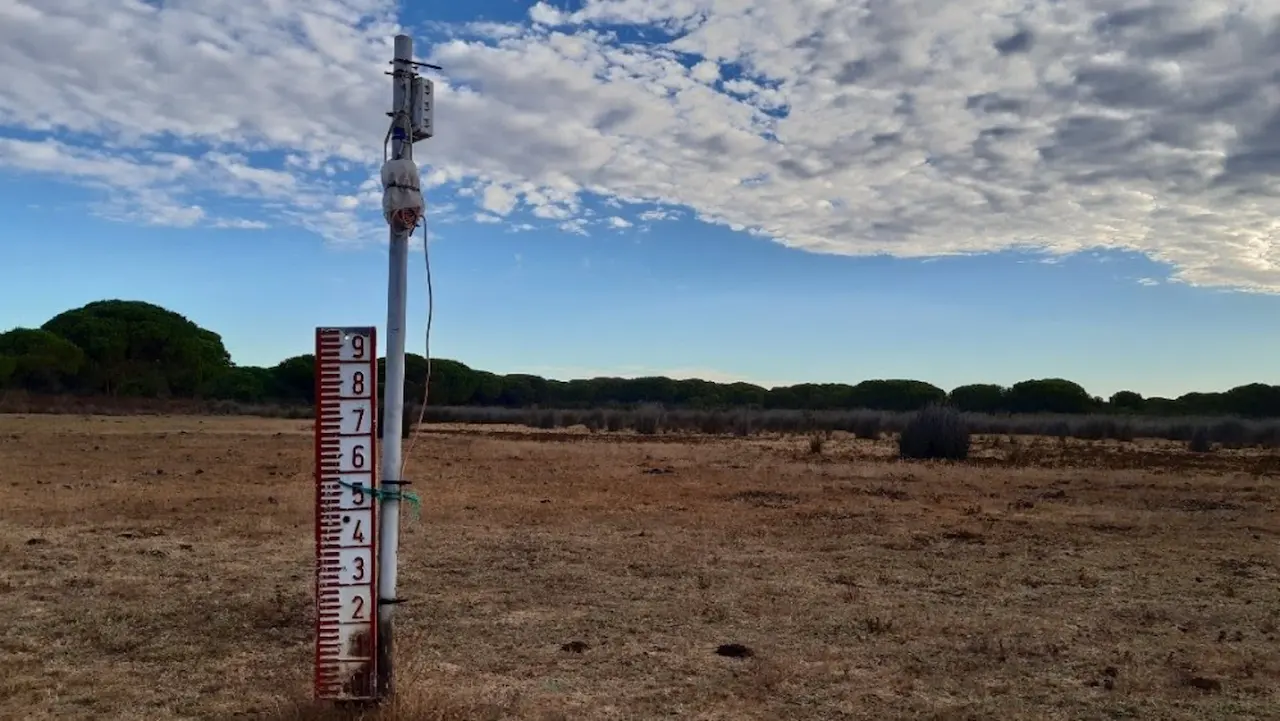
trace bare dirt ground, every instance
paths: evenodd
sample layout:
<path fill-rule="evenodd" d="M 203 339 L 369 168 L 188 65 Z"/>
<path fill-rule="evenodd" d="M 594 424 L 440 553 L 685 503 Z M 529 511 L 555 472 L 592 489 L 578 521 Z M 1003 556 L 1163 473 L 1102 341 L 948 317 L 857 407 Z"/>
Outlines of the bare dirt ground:
<path fill-rule="evenodd" d="M 877 719 L 1275 719 L 1280 702 L 1280 572 L 1277 457 L 1252 450 L 1193 456 L 1166 445 L 1020 443 L 986 438 L 977 459 L 963 466 L 895 462 L 891 444 L 836 438 L 812 455 L 806 439 L 669 438 L 453 428 L 420 434 L 408 472 L 425 499 L 420 518 L 405 512 L 397 643 L 402 718 L 446 721 L 590 719 Z M 324 715 L 307 707 L 311 669 L 312 451 L 309 422 L 235 419 L 0 416 L 0 719 L 309 719 Z M 750 648 L 749 658 L 722 657 L 715 649 L 731 642 Z"/>

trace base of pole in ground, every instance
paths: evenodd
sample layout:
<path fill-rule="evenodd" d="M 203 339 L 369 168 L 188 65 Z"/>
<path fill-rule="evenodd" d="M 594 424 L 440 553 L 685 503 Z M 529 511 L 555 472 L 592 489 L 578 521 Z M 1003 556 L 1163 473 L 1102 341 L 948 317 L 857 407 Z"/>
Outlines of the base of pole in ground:
<path fill-rule="evenodd" d="M 329 702 L 333 709 L 337 709 L 345 713 L 360 713 L 375 710 L 380 706 L 380 699 L 360 699 L 356 700 L 336 700 Z"/>
<path fill-rule="evenodd" d="M 380 699 L 389 700 L 394 694 L 393 651 L 393 626 L 390 619 L 386 618 L 386 614 L 380 614 L 378 625 L 377 642 L 377 692 Z"/>

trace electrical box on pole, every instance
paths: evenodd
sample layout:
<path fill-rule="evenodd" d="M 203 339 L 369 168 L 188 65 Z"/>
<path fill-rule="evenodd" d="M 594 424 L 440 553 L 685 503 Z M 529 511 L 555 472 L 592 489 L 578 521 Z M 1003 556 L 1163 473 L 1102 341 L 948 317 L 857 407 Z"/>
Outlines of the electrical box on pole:
<path fill-rule="evenodd" d="M 415 76 L 412 81 L 410 100 L 410 111 L 412 134 L 411 141 L 415 143 L 419 141 L 433 137 L 434 88 L 431 80 L 421 76 Z"/>

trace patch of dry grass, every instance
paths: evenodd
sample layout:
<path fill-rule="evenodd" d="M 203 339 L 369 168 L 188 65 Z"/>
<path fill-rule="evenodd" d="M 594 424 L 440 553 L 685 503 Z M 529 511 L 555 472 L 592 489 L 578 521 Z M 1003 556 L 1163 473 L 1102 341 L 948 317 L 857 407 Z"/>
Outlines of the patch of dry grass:
<path fill-rule="evenodd" d="M 893 446 L 834 435 L 815 453 L 804 438 L 680 438 L 449 429 L 419 438 L 410 472 L 425 500 L 421 518 L 405 515 L 401 591 L 410 600 L 397 615 L 398 703 L 369 717 L 409 720 L 696 719 L 1273 719 L 1280 683 L 1276 457 L 1261 451 L 1196 456 L 1155 444 L 1016 443 L 984 437 L 965 466 L 892 462 Z M 226 418 L 0 416 L 0 556 L 0 717 L 19 719 L 262 719 L 271 721 L 354 718 L 308 704 L 311 661 L 312 468 L 308 422 Z M 717 656 L 719 645 L 747 645 L 749 658 Z"/>

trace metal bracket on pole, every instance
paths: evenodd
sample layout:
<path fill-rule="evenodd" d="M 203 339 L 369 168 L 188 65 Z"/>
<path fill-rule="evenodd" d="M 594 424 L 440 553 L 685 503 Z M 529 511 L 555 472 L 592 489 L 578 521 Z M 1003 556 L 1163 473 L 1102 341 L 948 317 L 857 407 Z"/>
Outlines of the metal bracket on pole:
<path fill-rule="evenodd" d="M 419 67 L 423 67 L 433 69 L 439 71 L 443 70 L 442 66 L 416 61 L 409 60 L 408 64 L 416 68 Z M 396 61 L 392 60 L 390 64 L 394 64 Z"/>

